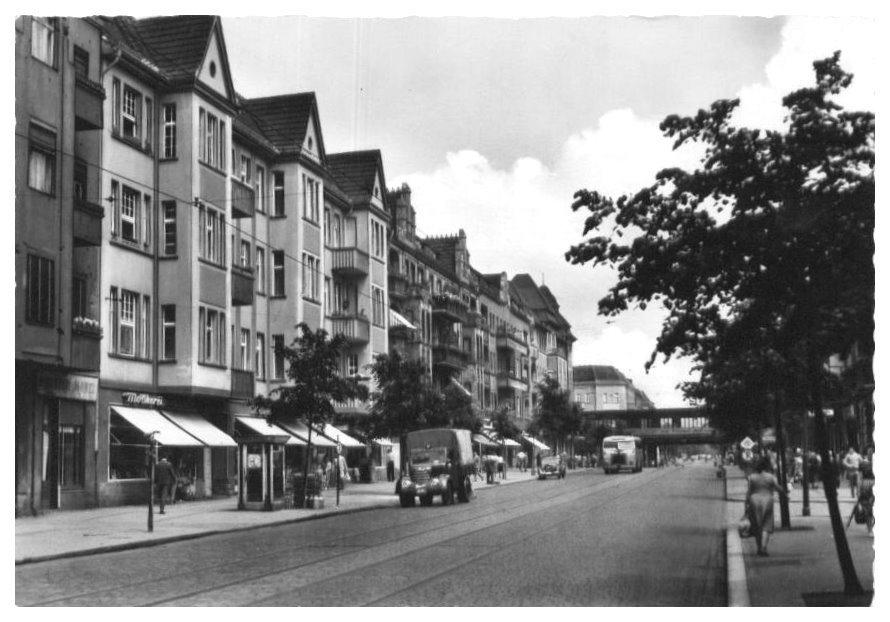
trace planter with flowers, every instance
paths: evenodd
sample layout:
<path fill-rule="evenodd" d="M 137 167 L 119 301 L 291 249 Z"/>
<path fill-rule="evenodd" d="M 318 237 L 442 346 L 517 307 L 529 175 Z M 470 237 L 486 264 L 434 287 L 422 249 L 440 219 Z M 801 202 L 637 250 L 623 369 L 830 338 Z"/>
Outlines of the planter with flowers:
<path fill-rule="evenodd" d="M 72 321 L 72 328 L 74 333 L 93 337 L 98 339 L 102 337 L 102 329 L 98 320 L 81 316 L 77 316 Z"/>

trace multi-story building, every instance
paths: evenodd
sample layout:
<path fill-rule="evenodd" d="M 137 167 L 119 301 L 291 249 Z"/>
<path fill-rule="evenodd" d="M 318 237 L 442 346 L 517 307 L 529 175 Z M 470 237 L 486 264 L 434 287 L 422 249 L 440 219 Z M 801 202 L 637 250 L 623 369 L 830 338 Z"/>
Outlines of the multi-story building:
<path fill-rule="evenodd" d="M 146 498 L 145 459 L 148 433 L 161 430 L 167 454 L 195 481 L 196 495 L 230 494 L 238 478 L 233 436 L 237 416 L 252 414 L 247 400 L 285 383 L 285 361 L 275 346 L 290 344 L 298 322 L 348 336 L 342 371 L 353 374 L 388 346 L 386 293 L 388 217 L 380 152 L 326 155 L 315 96 L 308 93 L 245 100 L 235 93 L 219 18 L 211 16 L 180 16 L 145 19 L 111 18 L 17 21 L 17 194 L 17 397 L 17 509 L 118 504 Z"/>
<path fill-rule="evenodd" d="M 15 20 L 15 263 L 16 381 L 15 400 L 16 514 L 38 512 L 48 508 L 85 507 L 94 497 L 97 468 L 95 449 L 100 339 L 100 250 L 104 211 L 100 175 L 102 155 L 103 102 L 106 98 L 101 82 L 101 32 L 94 20 L 21 16 Z"/>
<path fill-rule="evenodd" d="M 636 387 L 633 382 L 613 366 L 603 365 L 584 365 L 573 367 L 572 372 L 574 380 L 572 396 L 575 403 L 579 404 L 585 413 L 590 412 L 640 410 L 650 410 L 655 408 L 654 404 L 643 391 Z"/>

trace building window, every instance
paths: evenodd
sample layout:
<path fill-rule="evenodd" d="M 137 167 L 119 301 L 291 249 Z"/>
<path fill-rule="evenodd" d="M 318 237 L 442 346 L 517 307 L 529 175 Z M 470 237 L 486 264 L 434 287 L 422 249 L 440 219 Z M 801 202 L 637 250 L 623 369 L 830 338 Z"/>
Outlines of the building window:
<path fill-rule="evenodd" d="M 123 91 L 122 105 L 120 113 L 121 117 L 121 132 L 123 137 L 139 141 L 141 133 L 142 97 L 139 92 L 124 84 Z"/>
<path fill-rule="evenodd" d="M 319 274 L 320 262 L 319 258 L 304 252 L 303 254 L 302 273 L 302 297 L 316 301 L 320 301 L 319 282 Z"/>
<path fill-rule="evenodd" d="M 151 197 L 147 195 L 143 196 L 136 190 L 119 184 L 114 179 L 111 183 L 113 207 L 111 227 L 112 236 L 118 237 L 123 241 L 133 244 L 143 243 L 147 248 L 151 242 Z"/>
<path fill-rule="evenodd" d="M 88 318 L 88 311 L 87 280 L 80 277 L 73 277 L 72 282 L 72 318 Z"/>
<path fill-rule="evenodd" d="M 324 210 L 324 237 L 326 246 L 331 247 L 332 245 L 332 231 L 331 210 L 327 206 Z"/>
<path fill-rule="evenodd" d="M 138 300 L 138 295 L 132 292 L 126 291 L 121 291 L 120 309 L 118 320 L 118 354 L 133 356 L 135 355 L 135 342 L 136 312 Z"/>
<path fill-rule="evenodd" d="M 76 78 L 89 79 L 89 70 L 90 54 L 84 49 L 75 45 L 73 49 L 73 60 L 75 75 Z"/>
<path fill-rule="evenodd" d="M 54 132 L 32 123 L 29 129 L 29 163 L 28 184 L 31 188 L 47 194 L 54 194 L 56 132 Z"/>
<path fill-rule="evenodd" d="M 166 159 L 172 159 L 177 157 L 176 146 L 177 137 L 176 122 L 176 103 L 169 103 L 163 105 L 163 157 Z"/>
<path fill-rule="evenodd" d="M 385 315 L 384 292 L 382 288 L 371 285 L 372 299 L 372 323 L 377 326 L 384 327 L 385 325 Z"/>
<path fill-rule="evenodd" d="M 127 241 L 136 242 L 137 215 L 141 198 L 138 192 L 124 186 L 122 193 L 122 197 L 120 213 L 121 238 Z"/>
<path fill-rule="evenodd" d="M 386 243 L 385 232 L 385 228 L 383 224 L 377 221 L 372 219 L 371 222 L 372 229 L 371 250 L 374 257 L 381 259 L 385 258 Z"/>
<path fill-rule="evenodd" d="M 199 257 L 218 265 L 225 265 L 225 246 L 226 242 L 225 235 L 225 217 L 224 213 L 202 203 L 199 207 L 199 224 L 200 238 Z"/>
<path fill-rule="evenodd" d="M 111 317 L 112 337 L 109 351 L 114 354 L 135 358 L 150 359 L 151 332 L 151 301 L 149 296 L 142 296 L 137 293 L 121 289 L 118 296 L 118 287 L 111 287 Z"/>
<path fill-rule="evenodd" d="M 239 176 L 241 182 L 249 185 L 251 182 L 251 162 L 250 158 L 244 155 L 241 155 L 240 162 L 241 166 Z"/>
<path fill-rule="evenodd" d="M 265 293 L 265 254 L 264 249 L 257 247 L 256 250 L 256 257 L 255 274 L 257 290 L 258 293 Z"/>
<path fill-rule="evenodd" d="M 285 362 L 284 351 L 284 335 L 273 335 L 272 337 L 274 354 L 273 361 L 272 378 L 276 380 L 280 380 L 284 378 L 284 366 Z"/>
<path fill-rule="evenodd" d="M 56 18 L 52 18 L 32 17 L 31 24 L 31 53 L 33 57 L 51 66 L 55 67 L 56 63 Z"/>
<path fill-rule="evenodd" d="M 59 448 L 59 485 L 63 488 L 81 488 L 84 483 L 84 429 L 82 425 L 60 425 L 58 434 Z"/>
<path fill-rule="evenodd" d="M 226 170 L 226 124 L 214 115 L 200 107 L 199 112 L 199 160 L 217 169 Z"/>
<path fill-rule="evenodd" d="M 240 244 L 239 265 L 243 268 L 250 269 L 251 250 L 251 246 L 249 241 L 245 240 L 241 240 Z"/>
<path fill-rule="evenodd" d="M 28 254 L 27 259 L 27 297 L 26 320 L 31 323 L 50 326 L 54 325 L 54 315 L 53 311 L 55 306 L 54 293 L 55 276 L 54 271 L 54 261 L 43 257 Z"/>
<path fill-rule="evenodd" d="M 176 255 L 177 251 L 177 232 L 176 201 L 164 201 L 162 205 L 163 219 L 163 246 L 165 255 Z"/>
<path fill-rule="evenodd" d="M 239 369 L 245 371 L 250 371 L 250 352 L 250 330 L 248 329 L 241 328 L 240 331 L 238 358 Z"/>
<path fill-rule="evenodd" d="M 225 365 L 225 357 L 226 347 L 225 343 L 226 323 L 225 313 L 217 310 L 201 306 L 199 310 L 199 324 L 201 328 L 199 348 L 199 362 L 208 364 Z"/>
<path fill-rule="evenodd" d="M 342 219 L 339 214 L 335 214 L 334 219 L 332 233 L 332 240 L 331 247 L 335 248 L 339 248 L 342 244 Z"/>
<path fill-rule="evenodd" d="M 263 167 L 257 165 L 256 170 L 256 179 L 255 183 L 256 191 L 256 209 L 260 212 L 265 212 L 265 171 Z"/>
<path fill-rule="evenodd" d="M 285 296 L 284 252 L 279 250 L 272 250 L 273 272 L 272 296 Z"/>
<path fill-rule="evenodd" d="M 347 354 L 346 357 L 346 376 L 354 376 L 358 374 L 358 358 L 357 354 Z"/>
<path fill-rule="evenodd" d="M 255 369 L 256 377 L 259 381 L 265 378 L 265 366 L 266 362 L 265 355 L 265 337 L 264 333 L 258 333 L 256 335 L 255 362 Z"/>
<path fill-rule="evenodd" d="M 284 173 L 280 171 L 273 171 L 273 216 L 285 216 L 285 188 Z"/>
<path fill-rule="evenodd" d="M 162 348 L 161 355 L 161 359 L 166 360 L 174 360 L 176 357 L 176 323 L 175 321 L 176 309 L 175 305 L 161 305 L 161 317 L 162 321 L 161 332 Z"/>
<path fill-rule="evenodd" d="M 325 277 L 324 282 L 324 299 L 325 311 L 327 315 L 331 315 L 332 311 L 331 284 L 331 280 L 329 277 Z"/>
<path fill-rule="evenodd" d="M 314 223 L 318 223 L 319 219 L 319 199 L 320 183 L 310 177 L 302 175 L 303 185 L 303 217 Z"/>

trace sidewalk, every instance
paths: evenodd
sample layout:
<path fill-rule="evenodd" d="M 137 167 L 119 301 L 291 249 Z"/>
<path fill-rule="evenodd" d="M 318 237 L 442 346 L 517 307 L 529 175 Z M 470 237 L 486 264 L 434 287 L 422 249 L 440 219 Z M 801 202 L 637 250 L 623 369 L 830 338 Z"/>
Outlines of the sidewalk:
<path fill-rule="evenodd" d="M 728 606 L 867 606 L 871 604 L 873 588 L 874 538 L 867 534 L 865 526 L 852 523 L 846 532 L 857 575 L 862 586 L 869 593 L 864 597 L 848 597 L 843 594 L 844 585 L 831 528 L 827 503 L 822 488 L 811 489 L 809 497 L 810 517 L 802 516 L 802 490 L 798 485 L 789 496 L 790 529 L 782 529 L 778 498 L 775 507 L 776 529 L 770 540 L 768 557 L 757 557 L 755 543 L 752 538 L 740 539 L 736 526 L 743 513 L 747 484 L 742 469 L 732 466 L 726 468 L 726 493 Z M 838 492 L 839 508 L 845 527 L 854 505 L 848 487 L 842 485 Z"/>
<path fill-rule="evenodd" d="M 394 483 L 383 481 L 369 484 L 350 483 L 341 491 L 339 507 L 336 503 L 336 490 L 330 489 L 324 493 L 325 505 L 323 509 L 283 509 L 275 511 L 238 511 L 236 497 L 169 504 L 164 515 L 159 515 L 157 504 L 154 513 L 154 532 L 147 532 L 147 506 L 123 506 L 83 510 L 55 511 L 36 517 L 17 518 L 15 522 L 15 565 L 54 559 L 136 548 L 201 537 L 214 534 L 315 519 L 336 514 L 343 514 L 385 507 L 399 507 Z M 481 480 L 472 484 L 475 492 L 496 486 L 533 480 L 531 471 L 509 470 L 506 479 L 490 485 Z"/>

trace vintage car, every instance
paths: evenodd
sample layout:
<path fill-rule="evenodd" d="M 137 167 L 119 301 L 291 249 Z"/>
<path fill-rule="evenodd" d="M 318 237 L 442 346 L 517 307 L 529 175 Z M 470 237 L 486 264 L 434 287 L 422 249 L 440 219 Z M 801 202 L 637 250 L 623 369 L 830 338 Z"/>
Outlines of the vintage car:
<path fill-rule="evenodd" d="M 566 475 L 566 467 L 565 463 L 557 458 L 544 459 L 541 467 L 538 472 L 538 479 L 543 480 L 549 477 L 553 477 L 557 479 L 563 479 Z"/>

